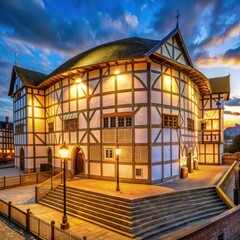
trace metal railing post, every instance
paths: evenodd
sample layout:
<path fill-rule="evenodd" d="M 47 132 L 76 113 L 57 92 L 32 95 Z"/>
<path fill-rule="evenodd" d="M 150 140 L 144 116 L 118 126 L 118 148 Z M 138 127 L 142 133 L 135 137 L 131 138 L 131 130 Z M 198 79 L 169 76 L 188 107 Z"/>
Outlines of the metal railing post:
<path fill-rule="evenodd" d="M 54 240 L 55 235 L 54 237 L 55 233 L 54 235 L 55 231 L 55 221 L 51 221 L 51 240 Z"/>

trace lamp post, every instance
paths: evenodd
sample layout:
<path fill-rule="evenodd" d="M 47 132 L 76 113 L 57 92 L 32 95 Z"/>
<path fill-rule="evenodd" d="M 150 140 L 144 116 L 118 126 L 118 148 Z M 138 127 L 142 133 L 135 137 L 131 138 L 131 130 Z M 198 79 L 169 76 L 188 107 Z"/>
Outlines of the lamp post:
<path fill-rule="evenodd" d="M 63 158 L 64 168 L 63 182 L 64 190 L 63 198 L 64 206 L 64 214 L 62 219 L 61 228 L 61 229 L 65 230 L 63 229 L 67 229 L 69 228 L 69 224 L 67 219 L 66 208 L 66 159 L 68 155 L 68 148 L 65 143 L 64 141 L 64 145 L 61 146 L 59 150 L 60 156 L 62 160 Z"/>
<path fill-rule="evenodd" d="M 115 150 L 117 158 L 116 161 L 116 183 L 117 181 L 116 191 L 120 191 L 119 180 L 119 156 L 121 152 L 121 149 L 119 148 L 119 144 L 117 144 L 117 148 Z"/>

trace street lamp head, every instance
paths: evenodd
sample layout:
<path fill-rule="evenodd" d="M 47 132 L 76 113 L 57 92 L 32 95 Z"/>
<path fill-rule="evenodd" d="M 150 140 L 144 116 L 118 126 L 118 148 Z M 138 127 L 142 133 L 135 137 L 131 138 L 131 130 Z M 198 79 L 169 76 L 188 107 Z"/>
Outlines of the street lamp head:
<path fill-rule="evenodd" d="M 67 146 L 66 145 L 65 141 L 64 144 L 60 147 L 59 151 L 61 159 L 62 158 L 67 158 L 68 156 L 69 151 Z"/>
<path fill-rule="evenodd" d="M 121 153 L 121 149 L 120 149 L 118 144 L 117 143 L 117 148 L 115 150 L 117 156 L 119 156 Z"/>

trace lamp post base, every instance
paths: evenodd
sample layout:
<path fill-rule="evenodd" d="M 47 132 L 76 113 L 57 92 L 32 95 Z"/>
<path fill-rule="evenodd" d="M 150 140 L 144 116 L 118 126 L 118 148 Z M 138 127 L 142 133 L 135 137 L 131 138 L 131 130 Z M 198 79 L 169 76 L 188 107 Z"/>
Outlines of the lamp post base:
<path fill-rule="evenodd" d="M 63 216 L 61 225 L 61 229 L 63 229 L 64 230 L 69 228 L 70 226 L 67 220 L 67 216 Z"/>

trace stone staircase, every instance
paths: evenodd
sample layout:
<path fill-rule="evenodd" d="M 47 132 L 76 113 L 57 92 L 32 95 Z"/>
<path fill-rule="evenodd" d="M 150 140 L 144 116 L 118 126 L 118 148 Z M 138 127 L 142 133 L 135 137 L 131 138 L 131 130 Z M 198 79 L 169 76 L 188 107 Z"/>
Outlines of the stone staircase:
<path fill-rule="evenodd" d="M 220 214 L 229 209 L 218 195 L 214 187 L 203 188 L 176 192 L 153 196 L 132 200 L 88 191 L 71 187 L 67 187 L 67 213 L 99 225 L 129 237 L 143 239 L 156 234 L 165 233 L 180 227 L 183 227 L 192 223 L 204 220 Z M 53 191 L 49 193 L 43 198 L 38 201 L 40 203 L 62 211 L 63 207 L 63 186 L 61 185 Z"/>

